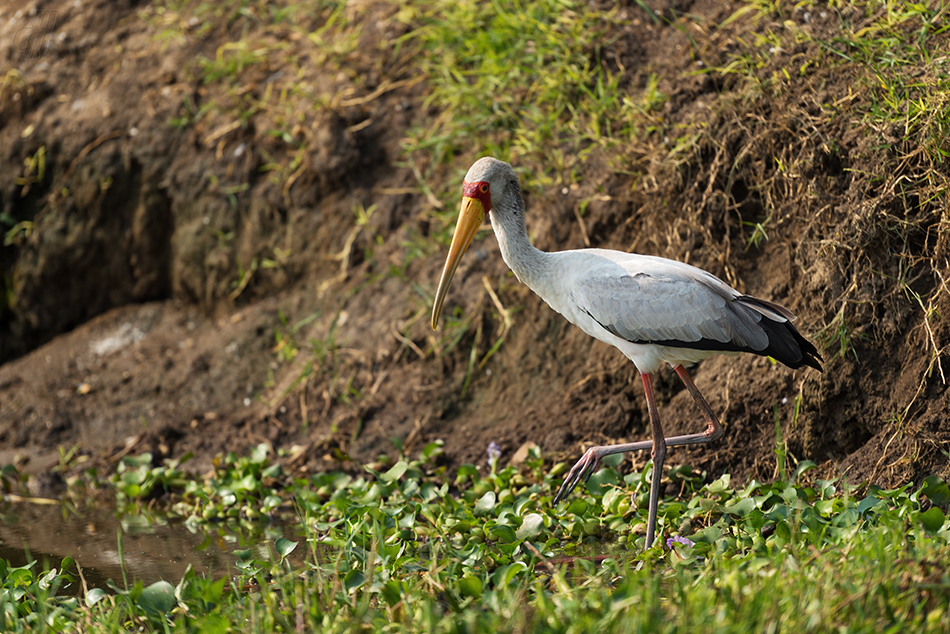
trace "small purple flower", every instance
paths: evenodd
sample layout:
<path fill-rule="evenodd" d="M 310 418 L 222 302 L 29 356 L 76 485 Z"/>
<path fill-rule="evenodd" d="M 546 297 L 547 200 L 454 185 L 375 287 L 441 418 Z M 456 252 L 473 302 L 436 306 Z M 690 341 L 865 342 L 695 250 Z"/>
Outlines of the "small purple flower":
<path fill-rule="evenodd" d="M 496 442 L 492 441 L 487 448 L 488 460 L 489 465 L 493 468 L 500 457 L 502 452 L 500 446 Z"/>
<path fill-rule="evenodd" d="M 687 538 L 681 536 L 677 534 L 670 538 L 668 538 L 666 542 L 668 549 L 673 549 L 673 544 L 676 543 L 682 544 L 688 547 L 694 546 L 694 542 Z"/>

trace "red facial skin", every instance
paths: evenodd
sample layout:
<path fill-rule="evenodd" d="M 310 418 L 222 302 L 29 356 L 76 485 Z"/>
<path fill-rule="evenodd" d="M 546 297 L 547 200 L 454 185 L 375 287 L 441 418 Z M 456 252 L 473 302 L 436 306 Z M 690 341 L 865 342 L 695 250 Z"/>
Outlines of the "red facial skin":
<path fill-rule="evenodd" d="M 471 183 L 463 180 L 463 196 L 478 199 L 481 203 L 486 213 L 491 210 L 491 198 L 489 186 L 488 182 L 482 181 Z"/>

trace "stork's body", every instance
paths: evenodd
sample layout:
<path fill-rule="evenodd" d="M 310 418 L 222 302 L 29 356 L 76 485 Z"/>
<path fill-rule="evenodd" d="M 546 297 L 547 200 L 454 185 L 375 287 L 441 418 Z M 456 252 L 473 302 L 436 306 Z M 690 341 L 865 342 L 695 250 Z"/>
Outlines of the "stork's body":
<path fill-rule="evenodd" d="M 709 273 L 690 265 L 662 258 L 601 249 L 586 249 L 549 253 L 538 250 L 529 241 L 524 218 L 524 205 L 518 178 L 508 164 L 487 157 L 475 162 L 465 179 L 462 211 L 434 304 L 432 328 L 436 328 L 442 303 L 457 265 L 488 212 L 504 259 L 518 278 L 542 298 L 552 308 L 589 335 L 617 348 L 636 365 L 643 381 L 651 422 L 653 441 L 590 448 L 569 473 L 555 501 L 569 494 L 582 478 L 588 477 L 603 455 L 652 448 L 654 461 L 646 544 L 649 549 L 654 539 L 660 475 L 667 446 L 708 442 L 722 435 L 718 420 L 692 382 L 684 367 L 714 354 L 746 352 L 770 356 L 795 369 L 807 365 L 820 370 L 818 351 L 792 325 L 795 316 L 781 306 L 743 295 Z M 708 427 L 704 432 L 665 439 L 654 400 L 651 376 L 664 364 L 672 365 L 702 410 Z"/>

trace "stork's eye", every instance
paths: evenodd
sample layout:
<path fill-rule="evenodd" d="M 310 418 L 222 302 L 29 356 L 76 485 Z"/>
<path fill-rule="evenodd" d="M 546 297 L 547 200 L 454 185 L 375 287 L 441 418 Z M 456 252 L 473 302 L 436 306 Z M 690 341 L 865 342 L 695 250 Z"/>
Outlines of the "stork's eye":
<path fill-rule="evenodd" d="M 489 188 L 488 184 L 482 184 L 480 187 L 480 192 L 484 194 L 488 193 L 489 189 Z"/>

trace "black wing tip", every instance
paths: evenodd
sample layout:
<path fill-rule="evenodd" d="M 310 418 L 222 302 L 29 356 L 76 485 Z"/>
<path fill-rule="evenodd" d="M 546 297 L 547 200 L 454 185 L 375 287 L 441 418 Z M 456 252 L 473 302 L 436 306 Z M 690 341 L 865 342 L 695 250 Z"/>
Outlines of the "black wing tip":
<path fill-rule="evenodd" d="M 824 372 L 821 366 L 823 359 L 814 344 L 799 334 L 802 344 L 802 348 L 806 364 L 820 372 Z"/>
<path fill-rule="evenodd" d="M 793 369 L 797 369 L 807 366 L 823 373 L 821 364 L 822 358 L 814 344 L 805 338 L 790 321 L 779 323 L 764 317 L 762 322 L 769 337 L 769 346 L 759 354 L 767 355 Z"/>
<path fill-rule="evenodd" d="M 824 372 L 821 363 L 823 359 L 813 344 L 799 335 L 801 338 L 800 346 L 802 355 L 800 359 L 796 362 L 789 363 L 788 361 L 776 358 L 790 368 L 797 369 L 807 366 L 812 368 L 820 372 Z"/>
<path fill-rule="evenodd" d="M 793 369 L 797 369 L 807 366 L 817 370 L 823 372 L 821 365 L 822 358 L 816 347 L 799 332 L 793 322 L 796 318 L 794 314 L 782 305 L 746 295 L 737 298 L 742 303 L 752 307 L 760 306 L 783 317 L 785 321 L 777 321 L 764 312 L 759 311 L 762 316 L 760 323 L 769 338 L 769 344 L 765 350 L 758 353 L 767 355 Z"/>

